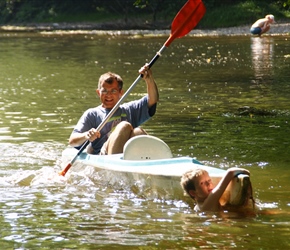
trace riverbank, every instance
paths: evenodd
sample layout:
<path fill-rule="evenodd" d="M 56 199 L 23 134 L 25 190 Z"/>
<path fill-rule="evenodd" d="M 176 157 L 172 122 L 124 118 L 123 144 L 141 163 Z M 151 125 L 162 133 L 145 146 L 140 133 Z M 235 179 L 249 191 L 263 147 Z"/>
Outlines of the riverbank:
<path fill-rule="evenodd" d="M 112 35 L 170 35 L 170 29 L 165 28 L 166 24 L 161 25 L 155 29 L 149 28 L 145 26 L 140 27 L 137 29 L 130 29 L 119 26 L 107 24 L 81 23 L 52 23 L 50 24 L 42 24 L 20 25 L 6 25 L 0 26 L 0 32 L 39 32 L 47 34 L 49 33 L 62 34 L 89 34 Z M 245 26 L 223 28 L 213 29 L 193 29 L 190 33 L 190 35 L 199 36 L 244 36 L 251 35 L 249 31 L 251 25 L 243 25 Z M 277 23 L 272 25 L 270 31 L 263 35 L 290 35 L 290 23 Z"/>

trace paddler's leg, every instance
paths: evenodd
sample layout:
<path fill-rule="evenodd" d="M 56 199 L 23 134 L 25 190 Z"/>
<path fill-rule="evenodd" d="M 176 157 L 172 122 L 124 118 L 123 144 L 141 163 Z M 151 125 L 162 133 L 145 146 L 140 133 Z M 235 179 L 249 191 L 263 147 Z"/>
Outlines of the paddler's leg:
<path fill-rule="evenodd" d="M 114 154 L 121 153 L 123 152 L 123 148 L 125 144 L 130 138 L 138 135 L 142 135 L 147 134 L 145 130 L 139 127 L 133 129 L 132 125 L 129 122 L 123 121 L 117 125 L 115 129 L 110 136 L 103 146 L 102 151 L 101 149 L 102 154 Z"/>
<path fill-rule="evenodd" d="M 143 135 L 147 135 L 147 132 L 143 129 L 140 127 L 136 127 L 138 128 L 133 129 L 131 133 L 130 138 L 135 137 L 133 136 Z"/>
<path fill-rule="evenodd" d="M 121 153 L 123 152 L 123 148 L 125 144 L 130 137 L 133 130 L 133 128 L 131 124 L 127 122 L 123 121 L 117 125 L 115 129 L 111 134 L 107 141 L 104 145 L 106 148 L 106 152 L 109 156 L 109 154 L 114 154 Z"/>

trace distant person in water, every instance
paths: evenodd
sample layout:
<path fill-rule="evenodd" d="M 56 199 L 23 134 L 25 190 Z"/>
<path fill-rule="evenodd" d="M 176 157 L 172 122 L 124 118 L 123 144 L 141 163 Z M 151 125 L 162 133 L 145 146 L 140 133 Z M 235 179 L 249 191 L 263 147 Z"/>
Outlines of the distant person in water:
<path fill-rule="evenodd" d="M 270 14 L 268 15 L 266 15 L 265 18 L 260 19 L 255 22 L 251 27 L 250 31 L 253 35 L 257 35 L 260 36 L 264 33 L 270 30 L 270 24 L 274 23 L 274 16 Z"/>
<path fill-rule="evenodd" d="M 195 200 L 196 204 L 194 210 L 198 212 L 199 211 L 221 211 L 223 208 L 219 201 L 231 180 L 236 176 L 240 174 L 245 174 L 250 175 L 250 172 L 248 170 L 241 168 L 229 168 L 223 177 L 218 184 L 214 187 L 211 179 L 207 171 L 203 169 L 199 168 L 197 169 L 191 170 L 183 174 L 182 178 L 180 183 L 183 189 L 191 198 Z"/>

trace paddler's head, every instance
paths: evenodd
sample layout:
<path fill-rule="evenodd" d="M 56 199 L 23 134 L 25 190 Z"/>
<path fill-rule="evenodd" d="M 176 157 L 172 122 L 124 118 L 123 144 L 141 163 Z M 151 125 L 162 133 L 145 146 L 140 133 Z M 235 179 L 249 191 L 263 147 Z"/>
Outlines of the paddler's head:
<path fill-rule="evenodd" d="M 98 85 L 98 89 L 96 91 L 102 103 L 102 107 L 106 108 L 107 109 L 112 109 L 123 95 L 123 82 L 122 78 L 118 75 L 114 73 L 110 72 L 108 72 L 100 76 Z"/>

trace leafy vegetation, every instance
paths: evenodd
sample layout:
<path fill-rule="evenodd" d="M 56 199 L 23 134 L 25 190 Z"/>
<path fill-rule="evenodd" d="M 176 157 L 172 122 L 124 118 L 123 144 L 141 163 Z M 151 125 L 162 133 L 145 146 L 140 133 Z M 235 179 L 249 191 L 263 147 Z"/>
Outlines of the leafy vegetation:
<path fill-rule="evenodd" d="M 0 24 L 21 24 L 43 22 L 96 22 L 94 23 L 121 21 L 125 24 L 131 24 L 137 20 L 141 23 L 147 23 L 152 28 L 156 28 L 161 23 L 170 23 L 178 10 L 182 7 L 186 0 L 61 0 L 0 0 Z M 250 23 L 270 13 L 280 20 L 285 21 L 290 17 L 290 0 L 227 0 L 222 1 L 218 0 L 203 0 L 208 11 L 198 26 L 202 28 L 210 28 L 236 26 Z"/>

